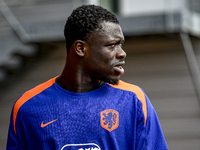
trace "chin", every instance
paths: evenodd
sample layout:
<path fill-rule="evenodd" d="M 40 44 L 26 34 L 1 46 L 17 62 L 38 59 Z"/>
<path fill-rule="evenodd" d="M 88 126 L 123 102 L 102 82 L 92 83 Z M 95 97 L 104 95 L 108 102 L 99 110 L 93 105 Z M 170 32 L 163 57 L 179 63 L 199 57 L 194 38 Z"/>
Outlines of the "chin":
<path fill-rule="evenodd" d="M 119 83 L 119 79 L 110 78 L 108 77 L 104 77 L 104 79 L 102 81 L 106 82 L 113 85 L 117 85 Z"/>

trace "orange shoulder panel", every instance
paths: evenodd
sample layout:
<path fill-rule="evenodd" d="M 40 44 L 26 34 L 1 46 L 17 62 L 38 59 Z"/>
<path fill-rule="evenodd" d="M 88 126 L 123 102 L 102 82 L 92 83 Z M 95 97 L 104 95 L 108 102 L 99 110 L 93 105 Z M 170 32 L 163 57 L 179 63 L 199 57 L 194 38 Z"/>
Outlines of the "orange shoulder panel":
<path fill-rule="evenodd" d="M 124 90 L 133 92 L 137 95 L 138 99 L 142 102 L 143 106 L 142 107 L 144 115 L 145 120 L 145 124 L 146 126 L 147 114 L 147 108 L 146 101 L 144 93 L 138 86 L 124 82 L 120 80 L 119 79 L 119 84 L 117 85 L 110 85 L 116 88 Z"/>
<path fill-rule="evenodd" d="M 17 114 L 21 106 L 30 99 L 36 95 L 40 93 L 44 90 L 51 86 L 51 85 L 55 83 L 55 79 L 58 77 L 55 77 L 51 79 L 44 83 L 39 85 L 32 89 L 24 93 L 16 102 L 13 109 L 13 123 L 15 134 L 17 134 L 16 129 L 15 123 L 16 121 Z"/>

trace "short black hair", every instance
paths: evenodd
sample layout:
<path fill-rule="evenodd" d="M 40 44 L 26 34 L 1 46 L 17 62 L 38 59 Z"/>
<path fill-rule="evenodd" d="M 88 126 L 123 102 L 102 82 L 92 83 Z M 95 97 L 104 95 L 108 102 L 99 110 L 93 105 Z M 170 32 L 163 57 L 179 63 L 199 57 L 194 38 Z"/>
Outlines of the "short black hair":
<path fill-rule="evenodd" d="M 69 50 L 72 44 L 75 40 L 87 40 L 87 38 L 91 35 L 89 34 L 93 32 L 97 29 L 101 28 L 100 23 L 104 22 L 112 22 L 118 24 L 119 24 L 119 22 L 116 16 L 111 12 L 106 9 L 102 8 L 104 7 L 93 5 L 83 5 L 73 10 L 73 11 L 71 15 L 68 18 L 65 25 L 64 32 L 65 39 L 67 47 L 67 50 Z"/>

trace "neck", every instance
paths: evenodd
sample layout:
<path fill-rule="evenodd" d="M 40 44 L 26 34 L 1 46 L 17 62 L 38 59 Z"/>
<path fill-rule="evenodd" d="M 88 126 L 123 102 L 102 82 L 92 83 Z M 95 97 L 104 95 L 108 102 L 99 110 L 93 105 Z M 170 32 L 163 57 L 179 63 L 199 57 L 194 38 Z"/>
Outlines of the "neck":
<path fill-rule="evenodd" d="M 94 79 L 90 78 L 86 75 L 84 75 L 84 72 L 80 70 L 82 69 L 76 68 L 68 67 L 68 65 L 66 65 L 65 68 L 59 78 L 61 83 L 61 87 L 69 91 L 79 93 L 88 92 L 97 89 L 104 84 L 103 83 L 99 80 Z"/>

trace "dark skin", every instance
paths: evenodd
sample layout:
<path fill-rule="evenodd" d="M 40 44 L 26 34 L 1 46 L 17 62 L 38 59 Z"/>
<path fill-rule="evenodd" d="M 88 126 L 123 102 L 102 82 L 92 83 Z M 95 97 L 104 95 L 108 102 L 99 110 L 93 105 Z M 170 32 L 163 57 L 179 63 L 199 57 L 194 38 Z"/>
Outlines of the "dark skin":
<path fill-rule="evenodd" d="M 126 53 L 123 51 L 122 46 L 124 42 L 124 37 L 120 25 L 115 23 L 107 22 L 101 22 L 102 29 L 98 29 L 97 32 L 93 32 L 89 38 L 85 41 L 79 40 L 74 41 L 70 49 L 67 53 L 66 63 L 62 73 L 60 77 L 61 86 L 68 91 L 80 93 L 87 92 L 94 90 L 98 88 L 105 82 L 113 84 L 117 83 L 120 77 L 120 75 L 124 73 L 121 66 L 125 64 L 124 58 L 126 57 Z M 116 82 L 110 82 L 110 80 L 114 81 Z"/>

